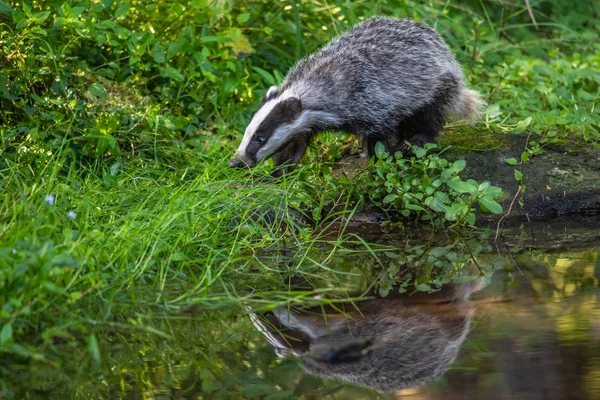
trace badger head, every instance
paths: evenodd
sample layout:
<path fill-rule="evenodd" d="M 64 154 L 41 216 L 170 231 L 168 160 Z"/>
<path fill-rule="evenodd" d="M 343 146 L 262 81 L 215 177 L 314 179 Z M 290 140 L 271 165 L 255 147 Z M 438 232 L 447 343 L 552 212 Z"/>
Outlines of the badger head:
<path fill-rule="evenodd" d="M 276 87 L 272 87 L 267 93 L 259 109 L 255 114 L 246 129 L 241 143 L 235 155 L 230 162 L 230 167 L 243 168 L 251 168 L 255 166 L 261 161 L 271 156 L 291 140 L 298 131 L 299 125 L 299 119 L 302 113 L 302 103 L 299 97 L 287 92 L 279 94 Z"/>
<path fill-rule="evenodd" d="M 229 166 L 236 168 L 252 168 L 262 161 L 272 156 L 302 134 L 317 131 L 332 126 L 336 119 L 333 115 L 325 112 L 309 109 L 304 106 L 299 96 L 288 90 L 282 92 L 275 86 L 270 88 L 265 96 L 259 109 L 255 114 L 245 131 L 242 141 L 235 155 L 230 161 Z"/>

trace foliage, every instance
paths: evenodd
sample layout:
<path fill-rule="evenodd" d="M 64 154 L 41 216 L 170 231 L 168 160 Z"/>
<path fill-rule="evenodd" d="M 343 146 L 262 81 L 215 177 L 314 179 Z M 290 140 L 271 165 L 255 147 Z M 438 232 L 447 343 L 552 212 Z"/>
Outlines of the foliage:
<path fill-rule="evenodd" d="M 353 140 L 334 134 L 327 135 L 308 153 L 302 166 L 278 183 L 268 178 L 266 165 L 250 172 L 231 171 L 225 166 L 249 118 L 268 86 L 280 82 L 289 66 L 362 18 L 377 14 L 420 19 L 436 27 L 455 53 L 471 85 L 483 93 L 489 104 L 484 121 L 473 128 L 451 123 L 446 129 L 476 141 L 479 132 L 507 132 L 530 137 L 527 155 L 510 163 L 528 162 L 546 146 L 572 141 L 593 145 L 598 143 L 599 10 L 597 2 L 546 1 L 533 5 L 539 30 L 532 25 L 524 4 L 493 1 L 331 1 L 327 2 L 168 0 L 92 0 L 0 1 L 0 345 L 0 398 L 26 398 L 160 396 L 167 389 L 193 388 L 203 396 L 257 397 L 270 395 L 291 398 L 302 396 L 281 383 L 293 375 L 291 364 L 266 357 L 247 336 L 255 334 L 238 309 L 248 303 L 269 309 L 277 305 L 327 302 L 323 295 L 344 290 L 348 276 L 376 279 L 381 290 L 432 291 L 450 280 L 467 279 L 468 268 L 488 249 L 464 237 L 430 246 L 419 240 L 382 247 L 349 234 L 348 219 L 367 199 L 434 224 L 473 225 L 475 204 L 497 212 L 497 188 L 457 178 L 463 163 L 445 161 L 429 147 L 410 158 L 373 160 L 372 173 L 353 178 L 333 176 L 332 163 L 344 151 L 356 151 Z M 285 280 L 295 274 L 321 278 L 328 283 L 311 292 L 288 291 Z M 338 385 L 312 381 L 305 385 L 322 389 L 321 397 L 340 389 Z M 350 272 L 341 265 L 344 253 L 363 257 Z M 248 358 L 225 362 L 227 347 Z M 196 372 L 181 367 L 190 363 L 182 354 L 199 359 Z M 200 378 L 199 386 L 183 384 L 184 376 Z M 491 260 L 475 272 L 485 273 L 496 267 Z M 226 381 L 227 369 L 244 372 Z M 289 368 L 276 378 L 266 371 Z M 258 384 L 248 389 L 239 385 L 243 381 Z"/>
<path fill-rule="evenodd" d="M 430 221 L 434 229 L 439 229 L 446 222 L 452 223 L 456 226 L 474 226 L 476 218 L 474 207 L 477 203 L 482 211 L 488 211 L 498 214 L 502 212 L 502 207 L 496 200 L 503 190 L 487 182 L 479 183 L 472 180 L 463 181 L 458 175 L 466 166 L 465 160 L 458 160 L 452 163 L 442 158 L 437 154 L 427 154 L 438 146 L 434 144 L 426 144 L 424 148 L 412 147 L 414 156 L 405 159 L 399 152 L 393 157 L 387 153 L 380 141 L 376 146 L 376 159 L 370 166 L 374 172 L 366 177 L 367 188 L 363 191 L 369 194 L 370 200 L 383 206 L 391 205 L 405 217 L 415 214 L 419 220 Z"/>

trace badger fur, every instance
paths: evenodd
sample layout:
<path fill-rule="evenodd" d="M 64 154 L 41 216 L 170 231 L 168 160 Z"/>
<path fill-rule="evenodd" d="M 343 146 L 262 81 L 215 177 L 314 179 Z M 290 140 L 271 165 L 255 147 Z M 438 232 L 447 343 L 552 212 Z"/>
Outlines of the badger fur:
<path fill-rule="evenodd" d="M 435 30 L 422 23 L 385 17 L 376 17 L 356 25 L 349 31 L 333 40 L 320 51 L 300 61 L 290 71 L 282 84 L 269 89 L 247 128 L 237 152 L 230 162 L 231 167 L 251 168 L 263 160 L 273 156 L 275 166 L 297 163 L 305 152 L 310 140 L 315 134 L 328 130 L 344 131 L 365 137 L 370 156 L 377 142 L 381 141 L 390 153 L 408 151 L 405 141 L 421 146 L 432 141 L 440 131 L 446 117 L 450 116 L 472 122 L 478 118 L 482 104 L 478 93 L 466 88 L 462 72 L 447 46 Z"/>

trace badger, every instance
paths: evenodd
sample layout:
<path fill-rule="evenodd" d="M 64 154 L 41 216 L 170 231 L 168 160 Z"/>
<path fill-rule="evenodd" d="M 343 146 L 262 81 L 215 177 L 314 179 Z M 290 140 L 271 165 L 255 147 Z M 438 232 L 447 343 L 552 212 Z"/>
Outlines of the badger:
<path fill-rule="evenodd" d="M 376 143 L 382 142 L 390 154 L 409 153 L 410 149 L 406 142 L 419 146 L 432 142 L 442 128 L 447 116 L 473 122 L 479 117 L 483 104 L 478 93 L 466 87 L 461 69 L 446 44 L 435 30 L 423 23 L 387 17 L 376 17 L 360 23 L 332 41 L 319 51 L 298 62 L 288 73 L 283 83 L 268 90 L 246 129 L 241 143 L 229 165 L 235 168 L 251 168 L 271 156 L 277 169 L 275 175 L 285 173 L 303 156 L 312 137 L 323 131 L 341 131 L 358 135 L 365 140 L 369 156 L 373 156 Z"/>

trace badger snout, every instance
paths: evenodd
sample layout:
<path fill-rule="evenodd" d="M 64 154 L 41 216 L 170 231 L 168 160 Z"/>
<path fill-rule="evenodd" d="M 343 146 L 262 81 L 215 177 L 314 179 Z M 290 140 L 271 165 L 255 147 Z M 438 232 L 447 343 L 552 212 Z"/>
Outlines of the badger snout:
<path fill-rule="evenodd" d="M 231 168 L 235 168 L 248 169 L 252 167 L 253 167 L 253 165 L 247 161 L 246 161 L 242 159 L 236 155 L 229 161 L 229 165 Z"/>
<path fill-rule="evenodd" d="M 245 163 L 242 162 L 239 158 L 235 157 L 233 157 L 229 162 L 229 166 L 232 168 L 243 168 L 245 167 Z"/>

